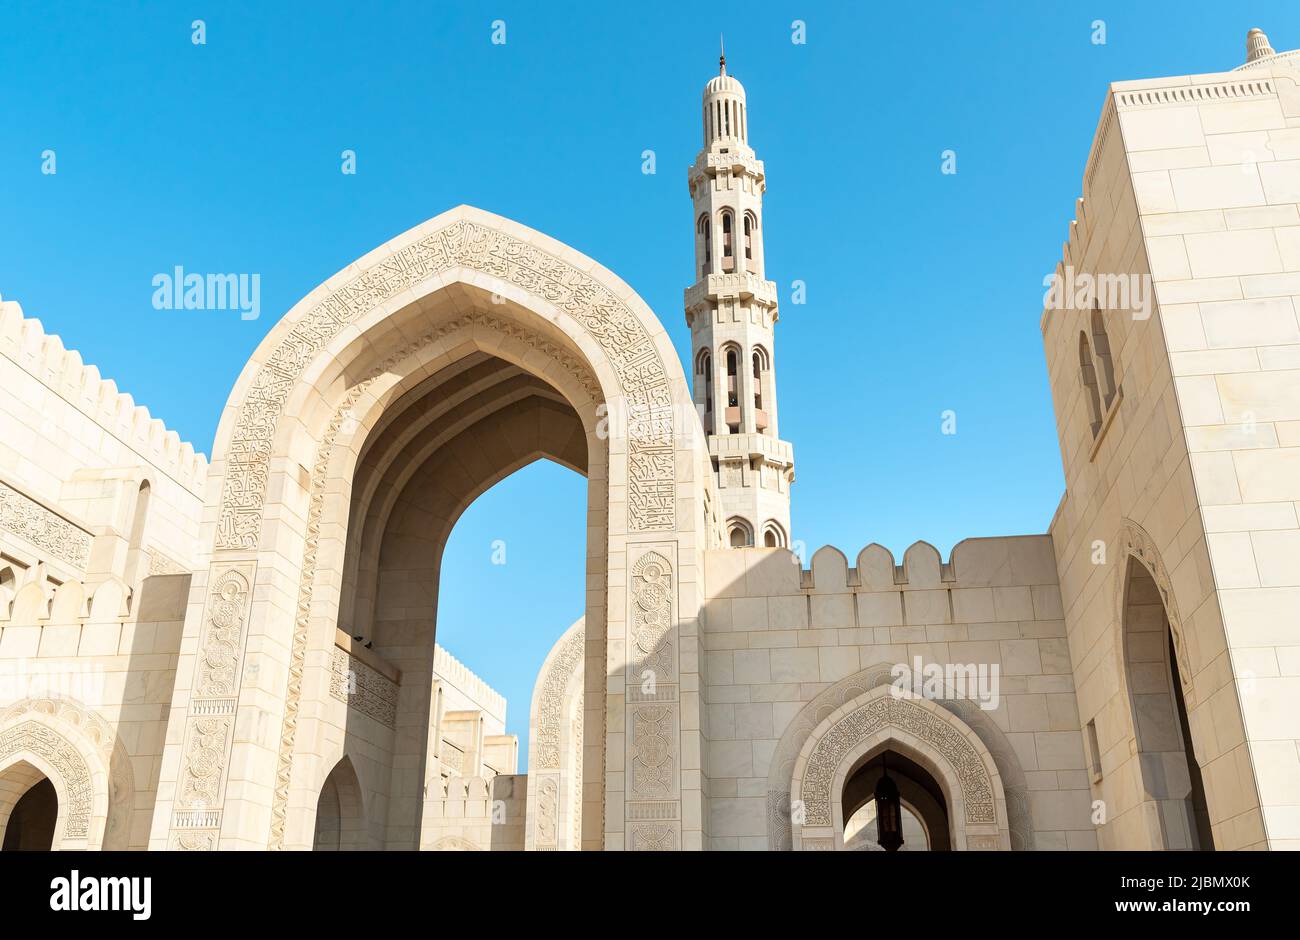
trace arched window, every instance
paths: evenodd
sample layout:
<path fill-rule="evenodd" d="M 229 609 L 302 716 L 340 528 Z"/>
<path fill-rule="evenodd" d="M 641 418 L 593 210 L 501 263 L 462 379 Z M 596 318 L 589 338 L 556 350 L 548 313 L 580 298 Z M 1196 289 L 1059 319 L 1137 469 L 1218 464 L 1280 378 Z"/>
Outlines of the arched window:
<path fill-rule="evenodd" d="M 738 407 L 738 361 L 737 352 L 733 347 L 727 350 L 726 359 L 728 383 L 728 407 Z"/>
<path fill-rule="evenodd" d="M 697 230 L 700 234 L 703 247 L 703 254 L 701 276 L 707 276 L 712 270 L 711 222 L 707 214 L 700 215 Z"/>
<path fill-rule="evenodd" d="M 0 613 L 7 613 L 5 607 L 17 594 L 17 575 L 11 566 L 0 567 Z"/>
<path fill-rule="evenodd" d="M 146 480 L 141 482 L 137 493 L 131 529 L 129 537 L 129 548 L 133 550 L 142 548 L 149 509 L 151 494 L 151 487 L 149 482 Z"/>
<path fill-rule="evenodd" d="M 1099 385 L 1104 408 L 1108 411 L 1116 395 L 1116 384 L 1111 350 L 1102 312 L 1099 306 L 1094 302 L 1091 318 L 1092 346 L 1095 354 Z"/>
<path fill-rule="evenodd" d="M 730 266 L 726 260 L 733 258 L 733 224 L 732 215 L 729 211 L 724 211 L 721 218 L 723 246 L 724 270 L 729 270 Z"/>
<path fill-rule="evenodd" d="M 783 528 L 774 521 L 770 520 L 764 524 L 763 535 L 763 541 L 764 547 L 773 548 L 782 548 L 787 546 L 786 536 Z"/>
<path fill-rule="evenodd" d="M 1086 333 L 1079 332 L 1079 351 L 1081 378 L 1088 411 L 1091 433 L 1095 437 L 1100 433 L 1103 414 L 1097 380 L 1090 347 Z"/>
<path fill-rule="evenodd" d="M 709 414 L 713 411 L 712 368 L 711 353 L 706 349 L 700 352 L 696 359 L 697 366 L 696 371 L 700 379 L 701 386 L 704 391 L 705 414 Z"/>
<path fill-rule="evenodd" d="M 752 231 L 754 227 L 754 221 L 752 215 L 747 212 L 743 219 L 744 253 L 745 260 L 753 261 L 752 244 Z"/>
<path fill-rule="evenodd" d="M 752 358 L 754 389 L 754 405 L 756 410 L 761 411 L 763 407 L 762 390 L 762 362 L 760 352 L 756 349 L 753 354 Z"/>
<path fill-rule="evenodd" d="M 747 521 L 739 517 L 734 517 L 727 522 L 729 547 L 736 548 L 752 547 L 754 543 L 753 530 Z"/>

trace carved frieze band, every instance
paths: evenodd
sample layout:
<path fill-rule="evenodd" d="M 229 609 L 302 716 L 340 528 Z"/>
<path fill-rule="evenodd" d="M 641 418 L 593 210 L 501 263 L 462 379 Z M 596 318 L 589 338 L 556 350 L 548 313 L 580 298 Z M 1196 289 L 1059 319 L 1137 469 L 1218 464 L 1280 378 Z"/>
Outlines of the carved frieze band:
<path fill-rule="evenodd" d="M 289 394 L 313 358 L 346 326 L 392 298 L 458 265 L 501 278 L 576 318 L 600 346 L 615 371 L 630 413 L 636 420 L 629 432 L 628 526 L 631 531 L 670 529 L 675 525 L 674 440 L 671 389 L 663 361 L 643 322 L 618 298 L 588 274 L 562 260 L 513 236 L 467 221 L 458 221 L 397 251 L 322 298 L 298 322 L 258 370 L 238 412 L 224 476 L 216 548 L 254 551 L 258 546 L 275 431 Z"/>
<path fill-rule="evenodd" d="M 37 721 L 24 721 L 0 737 L 0 766 L 12 755 L 27 752 L 34 754 L 52 766 L 61 777 L 66 795 L 66 823 L 64 837 L 70 839 L 88 839 L 93 805 L 93 788 L 91 774 L 85 761 L 74 745 L 52 728 Z"/>
<path fill-rule="evenodd" d="M 836 772 L 851 749 L 878 731 L 896 728 L 934 747 L 952 767 L 960 784 L 967 824 L 997 823 L 993 784 L 978 751 L 962 732 L 917 703 L 891 694 L 869 700 L 845 716 L 822 735 L 811 751 L 802 779 L 802 796 L 806 815 L 805 826 L 832 826 L 833 785 Z"/>
<path fill-rule="evenodd" d="M 223 773 L 237 704 L 239 678 L 254 571 L 253 563 L 215 567 L 203 621 L 183 748 L 183 756 L 172 827 L 172 847 L 180 849 L 214 848 L 220 829 Z M 193 829 L 196 817 L 209 824 L 206 830 Z"/>
<path fill-rule="evenodd" d="M 398 697 L 398 686 L 389 678 L 366 664 L 355 659 L 346 651 L 337 647 L 333 651 L 331 666 L 330 695 L 334 698 L 391 728 L 395 728 Z"/>
<path fill-rule="evenodd" d="M 1270 78 L 1253 79 L 1200 85 L 1184 85 L 1116 92 L 1115 98 L 1121 110 L 1164 105 L 1180 105 L 1218 102 L 1239 99 L 1275 95 L 1276 91 Z"/>
<path fill-rule="evenodd" d="M 86 531 L 4 483 L 0 483 L 0 528 L 10 532 L 56 559 L 83 570 L 88 562 L 93 536 Z"/>
<path fill-rule="evenodd" d="M 585 630 L 573 632 L 562 647 L 548 669 L 543 680 L 537 719 L 537 769 L 542 770 L 559 770 L 561 766 L 561 739 L 565 721 L 565 698 L 577 672 L 581 684 L 581 670 L 585 652 Z M 577 714 L 581 719 L 582 707 L 580 700 L 577 706 Z"/>

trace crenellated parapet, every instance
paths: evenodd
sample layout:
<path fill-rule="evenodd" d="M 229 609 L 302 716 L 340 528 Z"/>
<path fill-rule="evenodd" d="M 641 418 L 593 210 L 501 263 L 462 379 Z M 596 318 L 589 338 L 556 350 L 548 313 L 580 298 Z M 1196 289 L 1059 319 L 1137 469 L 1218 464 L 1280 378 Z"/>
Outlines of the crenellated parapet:
<path fill-rule="evenodd" d="M 1055 585 L 1058 579 L 1049 535 L 965 539 L 954 547 L 946 562 L 934 546 L 919 540 L 906 549 L 900 564 L 890 550 L 874 542 L 866 546 L 856 556 L 852 564 L 844 551 L 827 544 L 813 554 L 808 566 L 804 568 L 798 556 L 786 549 L 753 549 L 735 553 L 735 560 L 728 560 L 729 553 L 711 553 L 709 594 L 718 596 L 760 586 L 772 594 L 892 591 L 1043 584 Z M 713 576 L 730 577 L 737 589 L 730 592 L 724 581 L 713 581 Z"/>
<path fill-rule="evenodd" d="M 436 644 L 433 673 L 441 680 L 454 686 L 486 713 L 499 721 L 504 723 L 507 704 L 505 697 L 441 646 Z"/>
<path fill-rule="evenodd" d="M 151 414 L 148 408 L 137 404 L 131 395 L 120 391 L 114 381 L 102 377 L 97 366 L 85 364 L 77 351 L 66 349 L 60 336 L 46 333 L 39 319 L 24 316 L 19 303 L 0 300 L 0 352 L 28 373 L 198 497 L 202 497 L 208 469 L 207 458 Z"/>

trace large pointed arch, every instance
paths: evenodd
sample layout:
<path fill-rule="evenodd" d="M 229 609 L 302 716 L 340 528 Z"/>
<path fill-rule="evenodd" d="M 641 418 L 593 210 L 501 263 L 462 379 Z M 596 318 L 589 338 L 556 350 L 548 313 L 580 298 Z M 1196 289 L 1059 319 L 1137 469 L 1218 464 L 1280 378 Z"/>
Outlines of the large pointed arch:
<path fill-rule="evenodd" d="M 578 252 L 523 226 L 469 207 L 459 207 L 407 232 L 344 269 L 297 304 L 267 336 L 243 371 L 228 402 L 213 449 L 203 543 L 208 549 L 193 582 L 184 653 L 178 665 L 174 710 L 182 728 L 160 790 L 178 795 L 156 815 L 152 842 L 157 848 L 219 843 L 222 848 L 304 847 L 311 837 L 296 823 L 310 788 L 297 767 L 304 743 L 298 727 L 315 719 L 303 696 L 320 696 L 312 670 L 328 668 L 340 611 L 357 457 L 375 440 L 394 404 L 469 356 L 486 355 L 549 386 L 580 421 L 586 440 L 590 527 L 600 557 L 586 611 L 587 677 L 586 737 L 625 749 L 615 767 L 653 753 L 662 787 L 638 798 L 654 805 L 651 813 L 622 796 L 622 774 L 608 773 L 606 804 L 618 807 L 618 819 L 606 814 L 604 846 L 701 846 L 700 811 L 682 812 L 681 800 L 703 801 L 700 784 L 680 766 L 681 741 L 664 750 L 660 734 L 681 735 L 677 631 L 695 630 L 698 591 L 684 589 L 662 640 L 674 660 L 671 679 L 652 703 L 629 703 L 604 691 L 606 662 L 627 671 L 629 586 L 621 576 L 652 551 L 676 572 L 672 585 L 693 588 L 700 567 L 702 503 L 710 482 L 699 419 L 671 342 L 649 308 L 619 278 Z M 206 685 L 200 665 L 214 642 L 235 652 L 237 663 L 231 691 Z M 235 716 L 245 709 L 271 714 L 283 726 L 276 744 L 237 738 Z M 226 794 L 226 770 L 233 764 L 275 768 L 275 778 Z M 197 801 L 186 801 L 187 785 L 198 774 L 211 785 Z M 248 591 L 216 591 L 234 573 L 248 584 Z M 251 652 L 256 661 L 256 684 L 245 681 Z"/>
<path fill-rule="evenodd" d="M 807 737 L 792 768 L 791 803 L 801 808 L 802 821 L 793 827 L 793 847 L 797 850 L 842 849 L 845 816 L 841 802 L 845 781 L 856 766 L 885 749 L 896 750 L 923 767 L 943 789 L 951 827 L 951 844 L 954 849 L 1010 849 L 1006 801 L 996 763 L 978 736 L 956 716 L 932 702 L 889 687 L 880 687 L 855 697 L 827 715 Z"/>

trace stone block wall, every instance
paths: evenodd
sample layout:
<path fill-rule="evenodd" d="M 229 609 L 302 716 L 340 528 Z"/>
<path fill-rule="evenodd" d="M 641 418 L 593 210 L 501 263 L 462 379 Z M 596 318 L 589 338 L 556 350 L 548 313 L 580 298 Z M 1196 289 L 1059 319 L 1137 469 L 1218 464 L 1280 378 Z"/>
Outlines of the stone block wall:
<path fill-rule="evenodd" d="M 989 738 L 1009 797 L 1018 800 L 1019 819 L 1013 821 L 1013 837 L 1039 848 L 1096 848 L 1073 679 L 1051 539 L 1045 536 L 965 540 L 954 549 L 948 564 L 925 542 L 911 546 L 899 567 L 890 553 L 876 544 L 861 551 L 853 567 L 839 550 L 826 546 L 803 571 L 789 551 L 778 549 L 714 550 L 705 554 L 706 590 L 702 635 L 704 720 L 712 847 L 718 849 L 773 849 L 769 794 L 780 790 L 783 738 L 810 719 L 810 704 L 831 690 L 889 682 L 889 668 L 896 664 L 959 663 L 998 668 L 996 707 L 985 710 L 970 702 L 958 703 L 981 724 L 980 734 Z"/>

